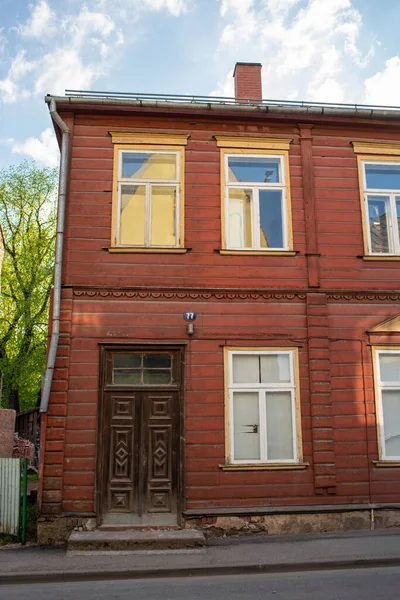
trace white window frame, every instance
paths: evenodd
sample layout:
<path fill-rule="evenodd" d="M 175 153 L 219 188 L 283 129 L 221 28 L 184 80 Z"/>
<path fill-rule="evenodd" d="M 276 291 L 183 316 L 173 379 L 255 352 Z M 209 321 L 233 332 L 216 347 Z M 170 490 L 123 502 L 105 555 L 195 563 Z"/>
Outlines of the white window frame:
<path fill-rule="evenodd" d="M 400 255 L 400 235 L 398 231 L 396 203 L 396 196 L 400 197 L 400 190 L 390 189 L 384 190 L 380 189 L 367 188 L 366 173 L 366 165 L 385 165 L 390 166 L 395 165 L 400 166 L 400 163 L 396 161 L 386 161 L 362 160 L 363 187 L 364 191 L 364 206 L 366 221 L 366 232 L 368 243 L 368 254 L 375 256 L 387 256 Z M 372 252 L 372 244 L 369 219 L 368 195 L 379 196 L 385 198 L 389 197 L 389 206 L 388 239 L 390 251 L 386 253 L 376 252 Z"/>
<path fill-rule="evenodd" d="M 384 422 L 382 392 L 385 390 L 400 390 L 400 382 L 391 382 L 389 383 L 381 381 L 380 355 L 385 354 L 391 354 L 396 355 L 400 358 L 400 348 L 395 349 L 381 348 L 374 348 L 374 359 L 375 391 L 377 417 L 378 443 L 380 458 L 383 461 L 400 461 L 400 456 L 387 456 L 385 442 Z"/>
<path fill-rule="evenodd" d="M 228 381 L 227 391 L 228 395 L 229 445 L 229 454 L 227 458 L 231 464 L 298 464 L 301 460 L 300 451 L 299 418 L 298 385 L 295 358 L 297 359 L 296 350 L 290 349 L 265 350 L 261 349 L 248 350 L 234 349 L 228 349 L 227 361 L 228 369 L 227 377 Z M 277 459 L 269 460 L 267 456 L 267 429 L 265 392 L 275 392 L 290 392 L 291 396 L 293 451 L 293 459 Z M 260 437 L 260 459 L 235 459 L 234 438 L 234 427 L 233 396 L 234 392 L 251 392 L 258 393 L 259 409 Z M 274 383 L 268 384 L 260 383 L 238 384 L 233 382 L 233 359 L 234 355 L 284 355 L 289 356 L 290 383 Z"/>
<path fill-rule="evenodd" d="M 118 153 L 117 203 L 116 222 L 116 245 L 119 247 L 134 247 L 157 248 L 176 248 L 180 247 L 180 189 L 181 183 L 180 179 L 181 167 L 180 161 L 181 157 L 180 151 L 172 150 L 160 150 L 157 148 L 151 149 L 147 148 L 139 149 L 132 149 L 120 148 Z M 152 186 L 167 187 L 176 187 L 175 230 L 176 243 L 172 246 L 159 245 L 151 244 L 151 190 Z M 144 186 L 146 190 L 145 203 L 145 210 L 144 237 L 145 241 L 144 245 L 140 244 L 120 244 L 121 215 L 121 201 L 122 185 Z M 146 178 L 139 179 L 122 177 L 122 153 L 131 154 L 164 154 L 175 155 L 176 159 L 176 169 L 177 179 L 173 180 Z"/>
<path fill-rule="evenodd" d="M 227 245 L 227 249 L 231 250 L 250 251 L 254 250 L 270 252 L 279 251 L 289 251 L 289 245 L 288 206 L 285 163 L 285 155 L 281 154 L 237 153 L 233 152 L 224 154 L 225 192 L 225 228 Z M 281 190 L 282 194 L 281 207 L 282 211 L 283 247 L 261 247 L 260 240 L 260 221 L 259 198 L 259 191 L 264 189 Z M 251 222 L 252 246 L 247 248 L 245 247 L 237 247 L 230 244 L 229 234 L 230 230 L 229 223 L 229 189 L 249 189 L 252 191 Z M 229 182 L 229 158 L 252 158 L 279 159 L 279 168 L 282 182 L 278 183 L 256 182 Z"/>

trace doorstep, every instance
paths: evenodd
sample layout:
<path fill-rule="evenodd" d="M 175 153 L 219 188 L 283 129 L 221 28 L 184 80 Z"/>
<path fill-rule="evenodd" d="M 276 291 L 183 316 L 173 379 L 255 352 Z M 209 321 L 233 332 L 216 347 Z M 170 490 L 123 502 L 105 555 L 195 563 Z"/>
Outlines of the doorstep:
<path fill-rule="evenodd" d="M 203 533 L 195 530 L 186 529 L 174 530 L 169 529 L 161 530 L 138 530 L 134 529 L 116 530 L 110 530 L 99 529 L 92 531 L 73 531 L 68 538 L 67 547 L 68 551 L 128 551 L 194 549 L 205 546 L 205 538 Z"/>

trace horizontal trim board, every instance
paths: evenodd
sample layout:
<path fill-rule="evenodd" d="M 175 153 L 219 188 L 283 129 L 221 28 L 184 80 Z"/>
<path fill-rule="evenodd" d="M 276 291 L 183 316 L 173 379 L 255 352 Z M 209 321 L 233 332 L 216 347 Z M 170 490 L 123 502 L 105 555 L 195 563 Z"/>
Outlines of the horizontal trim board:
<path fill-rule="evenodd" d="M 247 255 L 268 256 L 296 256 L 300 251 L 276 251 L 268 250 L 264 251 L 258 250 L 243 250 L 217 249 L 217 252 L 222 255 L 238 255 L 243 256 Z"/>
<path fill-rule="evenodd" d="M 266 506 L 234 507 L 218 507 L 210 508 L 208 507 L 183 510 L 183 515 L 188 518 L 194 518 L 214 516 L 243 516 L 277 514 L 298 514 L 348 512 L 363 510 L 380 510 L 400 510 L 400 503 L 390 503 L 374 504 L 366 503 L 364 504 L 320 505 Z"/>
<path fill-rule="evenodd" d="M 391 460 L 383 461 L 384 460 L 380 461 L 379 460 L 377 461 L 372 461 L 375 467 L 384 468 L 396 468 L 400 467 L 400 461 L 389 461 Z"/>
<path fill-rule="evenodd" d="M 400 255 L 385 256 L 369 255 L 365 255 L 361 258 L 365 261 L 400 261 Z"/>
<path fill-rule="evenodd" d="M 362 142 L 351 142 L 355 153 L 365 154 L 386 155 L 400 156 L 400 144 L 383 142 L 382 143 Z"/>
<path fill-rule="evenodd" d="M 127 247 L 108 247 L 110 248 L 103 248 L 110 253 L 132 253 L 155 254 L 186 254 L 191 249 L 187 248 L 149 248 L 145 247 L 141 248 Z"/>
<path fill-rule="evenodd" d="M 277 150 L 289 150 L 293 138 L 279 138 L 255 137 L 229 136 L 225 136 L 215 135 L 214 138 L 216 139 L 218 147 L 227 148 L 243 148 L 254 149 Z"/>
<path fill-rule="evenodd" d="M 127 132 L 109 131 L 113 144 L 119 143 L 126 144 L 139 144 L 170 145 L 183 146 L 187 145 L 187 141 L 191 134 L 170 134 L 133 132 Z"/>
<path fill-rule="evenodd" d="M 220 464 L 219 467 L 222 471 L 248 471 L 281 470 L 303 470 L 310 466 L 309 463 L 285 463 L 267 464 Z M 294 348 L 289 348 L 283 347 L 285 351 Z"/>

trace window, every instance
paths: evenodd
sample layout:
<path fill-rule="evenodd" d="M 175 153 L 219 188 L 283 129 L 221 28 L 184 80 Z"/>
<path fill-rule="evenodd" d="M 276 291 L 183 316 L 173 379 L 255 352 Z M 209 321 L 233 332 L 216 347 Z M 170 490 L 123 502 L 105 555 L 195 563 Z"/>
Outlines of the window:
<path fill-rule="evenodd" d="M 290 251 L 292 246 L 291 235 L 291 215 L 288 170 L 288 150 L 290 140 L 277 140 L 242 138 L 229 138 L 216 135 L 219 146 L 223 147 L 221 152 L 222 185 L 224 224 L 224 246 L 227 250 L 264 253 L 285 252 Z"/>
<path fill-rule="evenodd" d="M 400 349 L 374 349 L 377 416 L 378 432 L 380 451 L 380 458 L 383 460 L 400 460 Z"/>
<path fill-rule="evenodd" d="M 400 256 L 400 157 L 400 145 L 393 144 L 353 142 L 355 153 L 361 153 L 358 157 L 360 192 L 364 229 L 364 236 L 365 254 L 372 258 L 380 258 Z"/>
<path fill-rule="evenodd" d="M 393 254 L 400 255 L 400 163 L 380 162 L 379 163 L 363 161 L 363 167 L 365 198 L 365 209 L 368 216 L 368 242 L 370 254 Z"/>
<path fill-rule="evenodd" d="M 177 144 L 186 144 L 187 136 L 174 136 L 172 140 L 173 144 L 167 145 L 171 137 L 152 134 L 111 133 L 115 146 L 114 175 L 113 222 L 112 246 L 122 248 L 175 249 L 183 246 L 183 174 L 184 151 Z M 117 144 L 131 140 L 131 144 Z"/>
<path fill-rule="evenodd" d="M 301 447 L 298 412 L 299 402 L 297 386 L 297 349 L 283 350 L 271 349 L 267 350 L 249 349 L 227 349 L 228 405 L 229 439 L 228 462 L 253 464 L 262 463 L 293 463 L 300 462 Z"/>
<path fill-rule="evenodd" d="M 165 353 L 129 353 L 114 353 L 113 358 L 112 379 L 111 383 L 115 385 L 171 385 L 173 382 L 173 355 Z"/>

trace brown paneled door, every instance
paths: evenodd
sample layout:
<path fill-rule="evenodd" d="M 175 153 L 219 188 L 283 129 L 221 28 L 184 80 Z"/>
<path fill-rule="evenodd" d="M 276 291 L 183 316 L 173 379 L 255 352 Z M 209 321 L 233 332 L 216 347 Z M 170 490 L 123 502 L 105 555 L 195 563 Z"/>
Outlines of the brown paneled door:
<path fill-rule="evenodd" d="M 104 348 L 103 352 L 102 369 L 102 404 L 99 420 L 98 452 L 99 510 L 103 524 L 171 526 L 178 523 L 180 484 L 180 447 L 182 350 L 178 349 L 146 349 L 140 350 Z"/>

